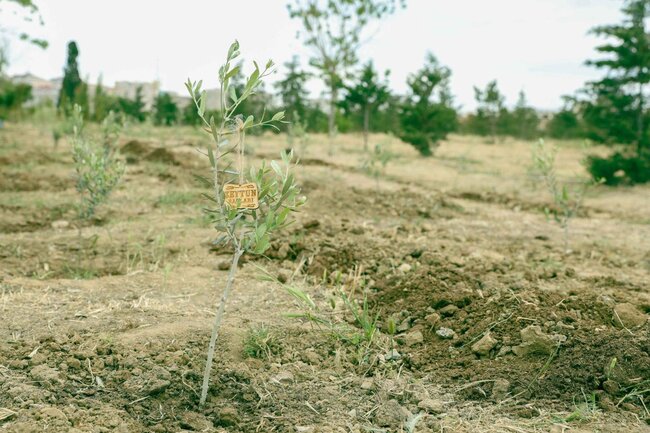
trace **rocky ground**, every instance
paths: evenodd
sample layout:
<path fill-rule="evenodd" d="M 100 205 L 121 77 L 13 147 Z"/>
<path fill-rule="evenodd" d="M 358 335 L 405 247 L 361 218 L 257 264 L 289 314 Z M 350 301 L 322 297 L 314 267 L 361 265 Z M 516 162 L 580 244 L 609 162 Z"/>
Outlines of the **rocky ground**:
<path fill-rule="evenodd" d="M 407 145 L 385 136 L 372 136 L 399 155 L 377 180 L 358 168 L 362 156 L 359 137 L 341 136 L 331 150 L 323 137 L 313 136 L 296 174 L 309 202 L 294 224 L 275 239 L 266 258 L 245 256 L 218 345 L 207 407 L 198 408 L 198 393 L 214 308 L 227 274 L 229 251 L 213 247 L 214 231 L 201 212 L 200 188 L 192 178 L 208 164 L 194 148 L 206 142 L 198 130 L 131 128 L 120 144 L 128 168 L 123 183 L 93 221 L 81 224 L 74 219 L 76 199 L 69 146 L 64 140 L 55 148 L 45 127 L 9 124 L 0 134 L 0 431 L 21 432 L 419 432 L 650 432 L 650 323 L 650 187 L 592 189 L 570 230 L 570 254 L 563 251 L 561 229 L 544 215 L 549 197 L 530 165 L 530 143 L 510 141 L 490 146 L 473 137 L 451 137 L 431 159 L 420 159 Z M 563 142 L 557 165 L 563 179 L 584 175 L 580 163 L 586 150 Z M 287 144 L 283 136 L 253 137 L 249 164 L 276 157 Z M 299 301 L 296 292 L 308 294 L 311 302 Z"/>

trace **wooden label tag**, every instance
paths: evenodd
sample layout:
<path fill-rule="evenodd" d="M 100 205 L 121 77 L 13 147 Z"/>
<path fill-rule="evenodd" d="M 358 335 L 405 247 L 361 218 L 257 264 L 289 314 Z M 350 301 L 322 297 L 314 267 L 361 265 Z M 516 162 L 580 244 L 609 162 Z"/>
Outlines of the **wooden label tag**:
<path fill-rule="evenodd" d="M 244 184 L 226 184 L 223 188 L 226 202 L 230 208 L 247 209 L 255 209 L 259 208 L 258 191 L 256 183 L 246 183 Z"/>

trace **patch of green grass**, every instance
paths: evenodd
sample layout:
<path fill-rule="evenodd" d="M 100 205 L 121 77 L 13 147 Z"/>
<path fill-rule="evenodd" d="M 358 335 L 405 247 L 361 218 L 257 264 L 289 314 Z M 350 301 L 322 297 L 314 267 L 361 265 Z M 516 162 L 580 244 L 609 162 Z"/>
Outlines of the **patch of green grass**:
<path fill-rule="evenodd" d="M 159 197 L 156 202 L 156 206 L 170 206 L 187 205 L 196 202 L 197 194 L 187 191 L 170 191 Z"/>
<path fill-rule="evenodd" d="M 270 360 L 272 356 L 277 355 L 282 351 L 277 336 L 273 333 L 264 325 L 257 326 L 250 329 L 244 342 L 243 355 L 248 358 L 265 359 Z"/>
<path fill-rule="evenodd" d="M 63 278 L 66 278 L 78 280 L 87 280 L 97 278 L 98 275 L 96 271 L 92 269 L 81 267 L 74 267 L 66 266 L 63 273 Z"/>

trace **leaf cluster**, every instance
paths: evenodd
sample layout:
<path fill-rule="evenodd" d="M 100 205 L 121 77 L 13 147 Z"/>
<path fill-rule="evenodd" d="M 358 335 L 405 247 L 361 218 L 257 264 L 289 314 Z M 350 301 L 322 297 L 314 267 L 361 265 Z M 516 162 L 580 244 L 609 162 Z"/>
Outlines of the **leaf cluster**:
<path fill-rule="evenodd" d="M 277 124 L 284 120 L 284 111 L 279 111 L 266 120 L 264 112 L 258 120 L 252 115 L 235 114 L 237 108 L 259 89 L 263 81 L 272 71 L 274 64 L 270 59 L 262 70 L 255 61 L 253 70 L 242 87 L 233 85 L 232 79 L 240 72 L 241 64 L 234 64 L 234 60 L 239 56 L 239 45 L 236 40 L 229 48 L 226 61 L 219 71 L 219 78 L 221 94 L 221 117 L 218 121 L 206 112 L 206 93 L 202 88 L 202 82 L 187 81 L 186 86 L 205 130 L 212 136 L 213 142 L 206 148 L 212 176 L 196 176 L 211 192 L 203 194 L 210 204 L 205 209 L 220 235 L 215 243 L 232 245 L 237 251 L 262 254 L 269 248 L 272 233 L 290 224 L 289 214 L 305 203 L 292 171 L 293 153 L 282 152 L 280 161 L 262 162 L 261 166 L 247 170 L 243 166 L 245 135 L 250 129 L 268 126 L 277 129 Z M 229 183 L 242 183 L 246 175 L 257 185 L 259 205 L 258 209 L 246 209 L 230 208 L 226 202 L 223 187 Z M 241 87 L 239 93 L 235 87 Z"/>

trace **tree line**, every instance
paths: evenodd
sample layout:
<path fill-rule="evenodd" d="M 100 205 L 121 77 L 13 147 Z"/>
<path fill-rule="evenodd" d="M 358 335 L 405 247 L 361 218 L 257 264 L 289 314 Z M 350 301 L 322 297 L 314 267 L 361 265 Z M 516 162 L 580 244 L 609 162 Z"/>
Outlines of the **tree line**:
<path fill-rule="evenodd" d="M 645 22 L 650 12 L 650 0 L 626 0 L 622 10 L 625 17 L 621 23 L 595 27 L 592 32 L 606 41 L 595 49 L 604 56 L 585 63 L 605 72 L 602 79 L 587 83 L 573 95 L 565 95 L 563 109 L 544 117 L 528 104 L 523 90 L 512 108 L 508 107 L 495 79 L 484 88 L 475 88 L 476 111 L 462 116 L 450 89 L 451 69 L 443 64 L 431 53 L 427 54 L 421 68 L 408 76 L 406 94 L 396 95 L 388 86 L 389 71 L 378 71 L 371 60 L 361 64 L 358 53 L 368 26 L 406 6 L 405 2 L 397 0 L 292 0 L 288 7 L 289 16 L 302 24 L 302 31 L 297 35 L 310 50 L 309 65 L 304 69 L 296 56 L 284 65 L 284 76 L 270 89 L 260 89 L 239 111 L 261 115 L 264 106 L 272 106 L 275 100 L 286 110 L 288 120 L 302 123 L 308 131 L 328 133 L 331 138 L 338 132 L 361 131 L 367 148 L 369 132 L 389 132 L 411 144 L 424 156 L 431 155 L 440 142 L 451 132 L 468 133 L 485 136 L 489 142 L 497 143 L 507 136 L 530 140 L 545 136 L 561 139 L 586 139 L 592 142 L 625 146 L 608 158 L 589 157 L 588 166 L 593 174 L 611 184 L 650 181 L 650 159 L 648 126 L 650 113 L 647 101 L 647 85 L 650 80 L 650 41 Z M 74 102 L 84 107 L 94 120 L 101 120 L 110 111 L 119 112 L 139 122 L 149 118 L 159 125 L 194 124 L 197 118 L 194 105 L 179 107 L 170 93 L 161 92 L 156 98 L 151 112 L 146 114 L 140 91 L 131 99 L 108 95 L 99 84 L 96 88 L 91 107 L 86 83 L 81 80 L 77 66 L 78 48 L 72 41 L 69 45 L 63 84 L 57 106 L 65 115 Z M 28 96 L 28 89 L 0 89 L 0 109 L 15 108 Z M 305 84 L 312 78 L 320 79 L 326 89 L 325 98 L 318 100 L 310 96 Z M 244 84 L 240 69 L 233 79 L 235 91 Z"/>

